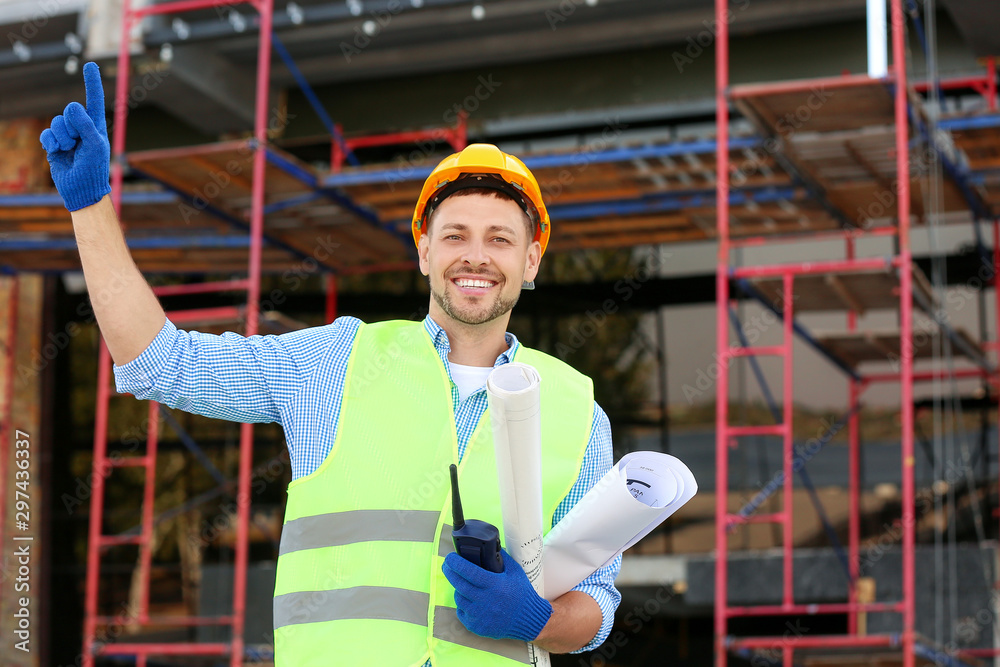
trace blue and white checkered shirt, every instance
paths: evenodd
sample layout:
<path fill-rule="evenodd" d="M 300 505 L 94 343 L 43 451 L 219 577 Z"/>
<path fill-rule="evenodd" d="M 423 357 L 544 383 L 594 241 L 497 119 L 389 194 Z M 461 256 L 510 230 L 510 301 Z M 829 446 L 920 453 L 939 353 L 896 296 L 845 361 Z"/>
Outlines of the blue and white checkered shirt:
<path fill-rule="evenodd" d="M 309 432 L 321 417 L 336 424 L 339 416 L 339 401 L 334 401 L 334 415 L 322 415 L 315 408 L 316 400 L 299 394 L 329 354 L 333 363 L 321 365 L 333 369 L 324 386 L 339 395 L 343 392 L 348 359 L 361 321 L 352 317 L 341 317 L 330 324 L 284 334 L 246 337 L 230 332 L 219 335 L 180 330 L 168 319 L 148 348 L 128 364 L 114 367 L 117 391 L 204 416 L 240 422 L 279 422 L 284 428 L 294 480 L 314 472 L 328 455 L 334 438 L 314 442 L 297 434 Z M 609 421 L 595 402 L 592 430 L 578 479 L 553 515 L 555 525 L 612 466 L 612 443 Z M 595 649 L 608 637 L 621 596 L 613 584 L 621 565 L 621 556 L 573 588 L 593 596 L 603 613 L 602 627 L 592 641 L 579 651 Z M 488 403 L 484 385 L 460 402 L 458 389 L 452 381 L 452 396 L 458 435 L 459 457 L 463 456 L 466 444 Z M 428 316 L 423 322 L 451 379 L 448 357 L 451 345 L 444 330 Z M 496 359 L 494 367 L 509 363 L 519 344 L 514 334 L 505 334 L 509 348 Z"/>

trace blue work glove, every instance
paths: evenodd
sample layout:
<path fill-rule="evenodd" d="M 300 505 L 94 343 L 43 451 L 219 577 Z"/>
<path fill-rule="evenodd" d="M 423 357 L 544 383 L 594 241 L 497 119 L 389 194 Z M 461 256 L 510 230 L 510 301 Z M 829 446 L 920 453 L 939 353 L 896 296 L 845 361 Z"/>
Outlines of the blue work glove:
<path fill-rule="evenodd" d="M 87 62 L 83 69 L 86 91 L 86 109 L 77 102 L 71 102 L 65 109 L 63 114 L 54 117 L 49 128 L 42 132 L 40 140 L 47 153 L 51 174 L 57 189 L 69 211 L 75 211 L 95 204 L 111 191 L 109 182 L 110 152 L 105 114 L 104 93 L 98 66 L 93 62 Z"/>
<path fill-rule="evenodd" d="M 553 613 L 552 604 L 537 594 L 520 565 L 503 549 L 504 572 L 498 573 L 490 572 L 466 560 L 454 552 L 447 555 L 442 568 L 445 576 L 455 589 L 455 597 L 458 618 L 468 630 L 478 635 L 495 639 L 515 639 L 528 642 L 535 640 Z"/>

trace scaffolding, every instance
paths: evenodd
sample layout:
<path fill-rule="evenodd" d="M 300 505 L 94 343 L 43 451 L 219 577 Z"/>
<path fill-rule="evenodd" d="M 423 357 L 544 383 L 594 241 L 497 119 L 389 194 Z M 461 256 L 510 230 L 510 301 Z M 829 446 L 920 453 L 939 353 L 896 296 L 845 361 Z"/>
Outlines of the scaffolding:
<path fill-rule="evenodd" d="M 893 2 L 894 73 L 887 81 L 855 76 L 781 84 L 730 87 L 728 80 L 728 33 L 725 0 L 717 0 L 717 136 L 632 143 L 611 140 L 569 151 L 525 154 L 524 162 L 537 176 L 559 232 L 550 249 L 564 251 L 718 239 L 718 359 L 775 357 L 784 361 L 782 403 L 772 426 L 729 425 L 725 372 L 717 385 L 717 500 L 716 656 L 723 667 L 728 655 L 773 648 L 773 637 L 728 637 L 728 621 L 732 618 L 810 613 L 848 615 L 849 631 L 845 636 L 805 637 L 789 644 L 780 657 L 786 667 L 810 650 L 835 647 L 903 652 L 906 667 L 929 652 L 913 633 L 913 383 L 944 377 L 945 371 L 914 372 L 913 361 L 934 352 L 912 337 L 913 307 L 932 313 L 938 304 L 926 277 L 914 266 L 909 245 L 910 208 L 919 202 L 919 181 L 895 176 L 910 171 L 909 143 L 921 122 L 920 103 L 907 88 L 899 0 Z M 256 107 L 253 138 L 189 147 L 125 153 L 132 28 L 146 17 L 231 5 L 233 0 L 184 0 L 133 8 L 125 1 L 115 101 L 113 195 L 116 210 L 130 232 L 127 242 L 141 271 L 161 274 L 246 273 L 245 279 L 155 288 L 158 296 L 246 291 L 247 306 L 167 313 L 173 321 L 193 327 L 245 321 L 245 334 L 285 330 L 259 313 L 261 276 L 314 262 L 327 278 L 326 322 L 336 317 L 336 276 L 354 273 L 414 268 L 408 218 L 434 157 L 401 165 L 360 165 L 354 149 L 418 141 L 438 141 L 460 150 L 467 138 L 464 114 L 453 127 L 350 138 L 328 117 L 300 74 L 294 76 L 331 136 L 331 171 L 323 173 L 268 142 L 268 85 L 272 46 L 294 75 L 294 63 L 271 29 L 272 1 L 247 0 L 259 13 Z M 160 406 L 150 402 L 146 453 L 131 459 L 107 456 L 108 418 L 114 396 L 107 348 L 101 343 L 86 586 L 85 665 L 93 665 L 98 656 L 134 656 L 141 666 L 151 656 L 216 655 L 240 665 L 250 648 L 244 642 L 252 425 L 240 425 L 239 475 L 235 483 L 217 478 L 223 491 L 237 487 L 238 509 L 232 612 L 212 617 L 158 617 L 150 614 L 151 535 L 157 520 L 153 504 Z M 791 494 L 793 474 L 811 487 L 792 440 L 792 338 L 801 335 L 849 377 L 848 410 L 837 427 L 847 425 L 850 443 L 850 524 L 846 560 L 851 582 L 845 603 L 812 605 L 792 598 Z M 859 398 L 868 386 L 900 381 L 903 407 L 904 513 L 905 595 L 895 602 L 863 602 L 858 597 L 859 501 Z M 980 217 L 994 217 L 1000 208 L 995 64 L 990 60 L 987 76 L 945 82 L 945 86 L 980 88 L 991 104 L 989 115 L 941 120 L 969 161 L 946 183 L 942 209 L 955 212 L 981 207 Z M 79 265 L 67 215 L 55 193 L 0 196 L 0 220 L 13 231 L 0 247 L 0 265 L 9 270 L 75 271 Z M 733 526 L 772 522 L 783 531 L 783 599 L 781 605 L 733 607 L 726 600 L 727 533 Z M 733 439 L 762 435 L 782 438 L 784 511 L 759 514 L 763 496 L 735 513 L 728 503 L 726 457 Z M 125 617 L 107 616 L 99 601 L 102 553 L 121 544 L 139 548 L 140 603 Z M 117 466 L 145 469 L 141 527 L 125 534 L 105 535 L 103 521 L 106 476 Z M 844 260 L 772 266 L 731 266 L 730 250 L 804 239 L 839 239 L 846 246 Z M 781 316 L 784 341 L 772 347 L 730 342 L 732 285 Z M 101 642 L 101 628 L 122 624 L 151 627 L 221 626 L 233 630 L 227 642 L 147 643 Z M 802 106 L 817 83 L 837 91 L 829 104 L 809 115 L 818 136 L 787 141 L 781 150 L 771 150 L 782 119 Z M 966 332 L 943 326 L 942 330 L 972 365 L 948 376 L 998 380 L 989 355 L 998 343 L 978 343 Z M 872 192 L 890 187 L 898 179 L 897 226 L 866 227 Z M 810 335 L 794 317 L 801 312 L 847 312 L 847 332 L 822 338 Z M 897 306 L 903 319 L 899 331 L 859 332 L 858 313 Z M 860 635 L 859 619 L 875 611 L 900 614 L 904 631 L 886 635 Z M 888 258 L 855 258 L 858 239 L 898 238 L 900 249 Z M 730 136 L 729 103 L 755 121 L 760 133 Z M 897 355 L 899 373 L 861 373 L 857 364 Z M 124 189 L 125 167 L 158 188 Z M 866 130 L 862 142 L 832 137 L 845 130 Z M 1000 231 L 994 223 L 993 267 L 999 266 Z M 830 161 L 849 162 L 848 176 L 826 169 Z"/>
<path fill-rule="evenodd" d="M 158 297 L 246 291 L 246 305 L 167 312 L 171 322 L 204 331 L 243 329 L 245 334 L 280 333 L 304 326 L 272 311 L 260 313 L 262 273 L 316 265 L 326 274 L 326 322 L 336 318 L 336 275 L 412 268 L 408 228 L 384 226 L 376 213 L 323 182 L 321 174 L 268 142 L 268 89 L 273 45 L 331 133 L 332 170 L 338 171 L 344 159 L 358 165 L 353 149 L 443 138 L 457 151 L 465 145 L 465 114 L 459 114 L 455 128 L 345 138 L 339 125 L 334 125 L 273 30 L 273 0 L 246 0 L 259 15 L 254 130 L 252 138 L 193 147 L 125 153 L 132 29 L 145 18 L 232 5 L 231 0 L 182 0 L 134 8 L 124 0 L 114 112 L 112 196 L 116 211 L 133 232 L 129 245 L 142 271 L 164 273 L 246 272 L 247 278 L 154 287 Z M 270 648 L 245 644 L 246 592 L 253 424 L 240 424 L 238 478 L 227 481 L 163 407 L 150 400 L 145 454 L 125 457 L 107 455 L 108 416 L 115 393 L 110 383 L 111 356 L 102 341 L 99 352 L 92 488 L 84 614 L 84 665 L 94 665 L 98 656 L 133 656 L 140 667 L 152 656 L 220 656 L 239 666 L 245 658 L 267 658 Z M 213 616 L 155 616 L 150 614 L 150 583 L 154 524 L 229 491 L 235 486 L 236 506 L 232 612 Z M 153 512 L 160 416 L 177 431 L 185 445 L 212 474 L 220 487 L 158 515 Z M 102 554 L 111 547 L 138 546 L 137 603 L 118 616 L 103 615 L 99 597 Z M 115 468 L 138 467 L 145 471 L 140 526 L 121 534 L 104 534 L 105 480 Z M 146 642 L 102 641 L 109 627 L 148 628 L 229 627 L 229 641 Z M 27 250 L 49 270 L 75 269 L 72 240 L 53 234 L 44 239 L 15 240 L 4 249 L 14 252 Z M 61 217 L 56 196 L 49 195 L 5 196 L 3 204 L 14 219 Z M 160 185 L 160 190 L 124 190 L 126 165 L 131 174 Z M 284 223 L 265 227 L 265 215 L 274 218 L 288 216 Z M 178 210 L 188 228 L 176 224 Z"/>
<path fill-rule="evenodd" d="M 967 167 L 955 163 L 928 134 L 920 100 L 907 85 L 903 0 L 891 0 L 892 71 L 886 79 L 857 75 L 801 81 L 732 86 L 729 80 L 729 38 L 726 0 L 716 0 L 716 85 L 718 254 L 717 259 L 717 356 L 723 368 L 716 387 L 716 472 L 715 651 L 717 667 L 726 667 L 730 655 L 766 661 L 761 664 L 874 664 L 975 664 L 973 655 L 995 655 L 996 651 L 969 651 L 959 657 L 936 652 L 915 632 L 914 383 L 943 378 L 978 378 L 995 385 L 1000 378 L 984 350 L 997 350 L 997 343 L 981 344 L 937 315 L 940 306 L 926 278 L 912 262 L 911 213 L 921 216 L 921 182 L 912 174 L 911 141 L 934 152 L 950 178 L 943 184 L 941 211 L 971 210 L 974 221 L 995 216 L 995 188 L 971 188 Z M 845 228 L 821 238 L 844 240 L 844 260 L 734 266 L 732 250 L 774 241 L 732 235 L 730 183 L 736 172 L 727 149 L 731 103 L 773 140 L 775 156 Z M 901 518 L 902 594 L 898 600 L 878 601 L 861 592 L 859 480 L 860 470 L 859 401 L 866 388 L 883 381 L 900 383 L 902 510 Z M 842 425 L 848 425 L 849 524 L 846 554 L 824 515 L 805 469 L 814 452 L 804 451 L 793 443 L 793 339 L 798 335 L 848 377 L 847 414 L 819 440 L 821 448 Z M 811 495 L 849 579 L 843 603 L 796 600 L 793 584 L 793 493 L 796 474 Z M 729 534 L 735 527 L 752 523 L 774 524 L 781 529 L 781 604 L 735 606 L 729 601 Z M 775 481 L 735 513 L 729 498 L 729 452 L 748 436 L 781 437 L 784 464 Z M 748 359 L 771 406 L 775 424 L 749 426 L 730 423 L 728 373 L 734 359 Z M 818 636 L 730 636 L 730 622 L 735 618 L 846 615 L 846 634 Z M 732 307 L 733 287 L 752 296 L 777 315 L 782 323 L 782 344 L 751 346 Z M 973 367 L 915 372 L 913 360 L 935 356 L 930 337 L 914 338 L 914 308 L 934 318 L 936 328 Z M 972 87 L 988 97 L 990 113 L 981 117 L 952 119 L 947 127 L 954 132 L 972 133 L 997 126 L 995 61 L 989 60 L 985 77 L 952 82 L 955 87 Z M 846 312 L 846 332 L 814 337 L 794 318 L 808 311 Z M 899 311 L 898 330 L 861 331 L 857 316 L 880 307 Z M 781 402 L 775 402 L 759 368 L 759 357 L 777 358 L 783 364 Z M 855 251 L 858 240 L 880 236 L 892 239 L 895 251 L 888 257 L 858 258 Z M 898 613 L 902 631 L 868 635 L 863 621 L 869 613 Z M 869 361 L 891 361 L 896 368 L 890 373 L 863 373 L 858 366 Z M 765 499 L 780 491 L 782 510 L 765 514 L 758 512 Z M 998 227 L 994 219 L 994 252 L 989 262 L 996 276 Z M 895 224 L 873 227 L 872 218 L 895 218 Z M 982 135 L 957 140 L 970 149 Z M 821 235 L 803 234 L 799 240 L 814 240 Z M 980 157 L 991 149 L 978 144 Z M 731 324 L 739 339 L 732 343 Z"/>
<path fill-rule="evenodd" d="M 114 394 L 110 385 L 111 356 L 102 338 L 99 354 L 93 465 L 94 470 L 90 512 L 83 641 L 83 666 L 92 667 L 98 656 L 134 656 L 138 667 L 144 667 L 150 655 L 227 656 L 232 667 L 243 664 L 251 469 L 253 450 L 253 424 L 240 424 L 235 554 L 232 609 L 231 614 L 213 617 L 151 617 L 149 611 L 149 586 L 152 550 L 159 413 L 158 403 L 150 401 L 145 455 L 107 458 L 108 406 Z M 245 335 L 257 334 L 258 330 L 267 155 L 268 85 L 270 79 L 273 0 L 249 0 L 260 20 L 250 193 L 249 255 L 246 279 L 224 285 L 204 284 L 172 290 L 187 293 L 229 289 L 246 290 Z M 112 198 L 116 212 L 122 214 L 125 149 L 133 27 L 148 16 L 197 10 L 225 4 L 216 0 L 186 0 L 134 8 L 129 0 L 124 0 L 118 60 L 112 143 Z M 101 615 L 99 599 L 102 551 L 121 545 L 139 546 L 139 598 L 137 608 L 129 608 L 126 618 Z M 141 466 L 145 471 L 140 532 L 134 535 L 105 535 L 103 525 L 105 478 L 114 467 Z M 186 626 L 219 625 L 231 628 L 230 641 L 213 643 L 99 642 L 97 632 L 110 626 L 134 623 L 141 626 Z"/>

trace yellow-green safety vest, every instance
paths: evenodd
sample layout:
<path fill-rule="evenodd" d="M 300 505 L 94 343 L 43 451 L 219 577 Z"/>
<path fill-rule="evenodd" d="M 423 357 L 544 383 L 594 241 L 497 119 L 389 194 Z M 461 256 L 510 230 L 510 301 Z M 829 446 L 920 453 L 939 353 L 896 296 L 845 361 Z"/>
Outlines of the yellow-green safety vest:
<path fill-rule="evenodd" d="M 450 383 L 446 370 L 423 323 L 395 321 L 360 326 L 348 362 L 336 438 L 330 453 L 315 472 L 290 483 L 276 576 L 274 619 L 276 667 L 348 666 L 355 667 L 420 667 L 430 658 L 434 667 L 512 667 L 529 661 L 525 642 L 482 638 L 466 630 L 457 618 L 453 589 L 440 571 L 444 556 L 452 551 L 449 464 L 458 462 L 458 445 Z M 594 408 L 592 381 L 557 359 L 521 345 L 514 360 L 536 367 L 540 378 L 544 526 L 551 526 L 554 511 L 577 480 L 590 435 Z M 490 418 L 487 409 L 469 439 L 459 468 L 465 516 L 491 522 L 503 531 Z"/>

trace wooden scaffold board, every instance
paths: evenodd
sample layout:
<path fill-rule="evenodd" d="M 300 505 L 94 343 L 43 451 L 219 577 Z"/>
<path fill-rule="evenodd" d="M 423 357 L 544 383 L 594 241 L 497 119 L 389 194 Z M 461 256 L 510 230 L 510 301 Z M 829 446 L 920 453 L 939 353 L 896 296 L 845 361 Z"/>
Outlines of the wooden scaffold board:
<path fill-rule="evenodd" d="M 888 266 L 885 270 L 839 271 L 802 275 L 795 277 L 793 301 L 795 312 L 836 311 L 851 311 L 861 314 L 873 310 L 898 308 L 900 283 L 898 271 Z M 748 278 L 751 284 L 773 304 L 781 304 L 784 300 L 782 277 Z M 912 265 L 914 301 L 932 306 L 938 302 L 930 284 L 918 266 Z"/>
<path fill-rule="evenodd" d="M 841 212 L 847 221 L 865 229 L 875 221 L 894 217 L 897 204 L 898 185 L 896 162 L 893 99 L 889 88 L 878 80 L 843 86 L 824 87 L 822 82 L 813 87 L 777 92 L 769 88 L 752 86 L 734 87 L 738 109 L 763 131 L 780 143 L 782 152 L 801 175 L 820 189 L 828 202 Z M 924 221 L 928 179 L 932 174 L 932 156 L 929 148 L 922 144 L 910 152 L 910 199 L 912 213 L 918 223 Z M 954 180 L 945 177 L 942 183 L 941 200 L 935 209 L 944 213 L 956 213 L 968 210 L 968 203 Z M 921 101 L 911 95 L 910 104 L 918 118 L 923 118 Z"/>
<path fill-rule="evenodd" d="M 816 336 L 817 342 L 852 367 L 864 362 L 881 362 L 900 363 L 900 331 L 858 331 L 820 334 Z M 955 329 L 954 334 L 961 342 L 952 344 L 952 352 L 956 357 L 963 356 L 972 360 L 984 358 L 983 350 L 965 329 Z M 935 338 L 939 335 L 944 336 L 944 332 L 934 332 L 934 335 L 913 335 L 913 359 L 918 360 L 935 358 Z"/>

